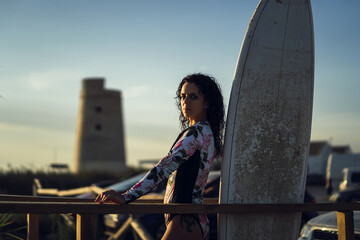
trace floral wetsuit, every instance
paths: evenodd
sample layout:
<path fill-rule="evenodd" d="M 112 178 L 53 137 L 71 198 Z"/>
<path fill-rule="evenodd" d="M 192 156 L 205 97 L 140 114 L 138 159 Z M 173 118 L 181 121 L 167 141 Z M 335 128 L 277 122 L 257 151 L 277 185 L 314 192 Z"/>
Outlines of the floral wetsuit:
<path fill-rule="evenodd" d="M 127 203 L 132 201 L 147 193 L 164 180 L 168 179 L 164 201 L 164 203 L 183 203 L 202 204 L 203 200 L 203 194 L 209 171 L 213 163 L 215 155 L 215 150 L 213 134 L 208 121 L 198 122 L 180 133 L 167 156 L 160 160 L 142 179 L 123 195 Z M 200 225 L 204 238 L 208 237 L 209 229 L 209 222 L 206 214 L 195 214 L 193 215 Z M 165 219 L 167 225 L 173 216 L 169 214 L 165 214 Z"/>

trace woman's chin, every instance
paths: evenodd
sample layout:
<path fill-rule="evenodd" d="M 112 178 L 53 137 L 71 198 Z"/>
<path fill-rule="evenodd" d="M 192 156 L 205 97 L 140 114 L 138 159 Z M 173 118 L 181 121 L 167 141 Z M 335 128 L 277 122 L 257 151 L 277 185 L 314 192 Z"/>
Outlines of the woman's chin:
<path fill-rule="evenodd" d="M 188 119 L 192 116 L 191 115 L 189 112 L 183 112 L 183 116 Z"/>

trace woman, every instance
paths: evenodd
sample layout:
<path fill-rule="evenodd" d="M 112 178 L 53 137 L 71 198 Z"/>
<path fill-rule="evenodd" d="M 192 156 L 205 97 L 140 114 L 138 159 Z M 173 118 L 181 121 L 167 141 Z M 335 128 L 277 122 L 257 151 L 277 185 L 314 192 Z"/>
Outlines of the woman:
<path fill-rule="evenodd" d="M 169 154 L 158 162 L 153 169 L 148 172 L 145 177 L 124 194 L 121 194 L 113 190 L 109 190 L 99 194 L 95 201 L 101 203 L 110 201 L 122 205 L 131 202 L 152 190 L 158 184 L 168 178 L 168 182 L 164 199 L 164 203 L 185 203 L 202 204 L 203 200 L 203 194 L 209 171 L 213 163 L 215 157 L 221 155 L 222 151 L 222 142 L 224 123 L 224 112 L 223 99 L 220 88 L 214 78 L 201 74 L 193 74 L 185 77 L 179 85 L 177 92 L 177 104 L 180 111 L 180 120 L 183 130 L 180 134 L 171 148 Z M 185 215 L 165 214 L 165 218 L 167 229 L 162 239 L 207 239 L 209 232 L 209 223 L 206 214 L 189 214 Z"/>

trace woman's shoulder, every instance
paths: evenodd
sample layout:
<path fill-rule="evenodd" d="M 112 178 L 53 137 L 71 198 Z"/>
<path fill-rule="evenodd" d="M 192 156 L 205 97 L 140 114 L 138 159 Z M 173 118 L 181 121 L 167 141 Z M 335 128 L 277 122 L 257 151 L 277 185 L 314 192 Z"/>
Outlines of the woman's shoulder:
<path fill-rule="evenodd" d="M 210 125 L 208 121 L 200 121 L 198 122 L 197 122 L 192 126 L 188 129 L 191 131 L 196 131 L 202 135 L 207 134 L 205 135 L 212 134 L 212 131 Z"/>

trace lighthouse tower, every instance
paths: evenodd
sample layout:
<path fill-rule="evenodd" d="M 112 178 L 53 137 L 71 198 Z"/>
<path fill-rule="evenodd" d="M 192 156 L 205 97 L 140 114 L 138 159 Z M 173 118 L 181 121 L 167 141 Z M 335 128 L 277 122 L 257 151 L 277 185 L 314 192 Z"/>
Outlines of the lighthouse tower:
<path fill-rule="evenodd" d="M 100 171 L 117 172 L 122 170 L 126 167 L 125 160 L 125 154 L 123 120 L 121 101 L 121 91 L 109 90 L 104 89 L 104 78 L 87 78 L 82 81 L 82 87 L 78 115 L 76 135 L 74 163 L 74 168 L 75 172 L 84 171 Z"/>

